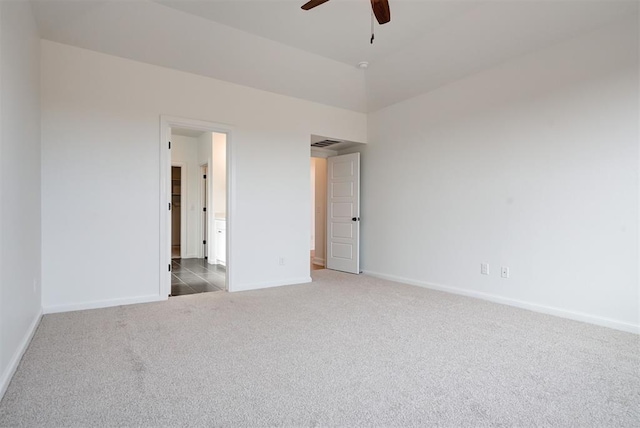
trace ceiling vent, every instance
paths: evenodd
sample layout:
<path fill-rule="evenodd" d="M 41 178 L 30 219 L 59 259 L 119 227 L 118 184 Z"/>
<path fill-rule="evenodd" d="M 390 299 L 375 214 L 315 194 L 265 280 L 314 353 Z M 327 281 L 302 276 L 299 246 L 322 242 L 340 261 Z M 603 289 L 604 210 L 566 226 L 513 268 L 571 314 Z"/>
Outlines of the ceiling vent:
<path fill-rule="evenodd" d="M 331 140 L 326 139 L 315 143 L 311 143 L 311 147 L 324 148 L 326 148 L 333 145 L 341 143 L 341 141 Z"/>

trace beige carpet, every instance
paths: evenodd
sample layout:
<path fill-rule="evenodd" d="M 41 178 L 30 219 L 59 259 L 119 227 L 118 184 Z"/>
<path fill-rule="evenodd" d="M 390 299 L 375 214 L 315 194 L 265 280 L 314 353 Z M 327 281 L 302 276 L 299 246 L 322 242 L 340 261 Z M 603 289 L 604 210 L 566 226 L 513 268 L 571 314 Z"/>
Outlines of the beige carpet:
<path fill-rule="evenodd" d="M 640 344 L 638 336 L 491 303 L 371 278 L 324 270 L 313 272 L 314 283 L 237 294 L 211 293 L 172 298 L 166 302 L 45 316 L 0 406 L 0 426 L 386 426 L 517 426 L 640 427 Z"/>

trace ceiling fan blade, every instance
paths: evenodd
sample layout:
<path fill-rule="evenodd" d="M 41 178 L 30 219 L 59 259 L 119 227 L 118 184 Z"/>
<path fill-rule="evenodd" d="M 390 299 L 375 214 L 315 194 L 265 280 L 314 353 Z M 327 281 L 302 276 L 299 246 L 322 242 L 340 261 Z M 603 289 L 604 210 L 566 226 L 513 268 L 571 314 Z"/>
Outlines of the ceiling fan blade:
<path fill-rule="evenodd" d="M 384 24 L 390 21 L 391 17 L 390 14 L 390 10 L 388 0 L 371 0 L 372 9 L 375 16 L 379 24 Z"/>
<path fill-rule="evenodd" d="M 304 4 L 301 8 L 304 10 L 309 10 L 322 4 L 330 0 L 311 0 Z"/>

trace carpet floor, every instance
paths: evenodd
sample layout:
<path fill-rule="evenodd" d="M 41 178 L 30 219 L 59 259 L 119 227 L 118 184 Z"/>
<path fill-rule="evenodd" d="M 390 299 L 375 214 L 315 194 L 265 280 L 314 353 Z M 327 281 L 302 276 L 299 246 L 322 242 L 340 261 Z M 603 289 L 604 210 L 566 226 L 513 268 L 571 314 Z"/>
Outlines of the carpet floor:
<path fill-rule="evenodd" d="M 165 302 L 45 315 L 0 405 L 0 426 L 448 426 L 455 427 L 522 426 L 640 427 L 640 336 L 506 306 L 373 278 L 322 270 L 313 272 L 314 283 L 241 293 L 208 293 L 171 298 Z"/>

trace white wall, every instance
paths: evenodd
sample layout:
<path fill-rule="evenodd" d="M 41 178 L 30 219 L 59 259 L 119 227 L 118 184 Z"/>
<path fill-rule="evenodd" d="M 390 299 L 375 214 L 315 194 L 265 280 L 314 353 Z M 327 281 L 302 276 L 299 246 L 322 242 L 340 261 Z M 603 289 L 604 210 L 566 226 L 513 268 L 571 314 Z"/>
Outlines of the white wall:
<path fill-rule="evenodd" d="M 565 42 L 372 114 L 369 118 L 369 143 L 363 151 L 362 236 L 364 270 L 392 278 L 505 302 L 628 330 L 639 329 L 638 287 L 638 19 L 634 18 Z M 490 276 L 480 275 L 480 262 L 490 262 Z M 510 266 L 511 278 L 500 279 L 500 266 Z"/>
<path fill-rule="evenodd" d="M 6 2 L 0 2 L 0 236 L 0 393 L 1 397 L 38 322 L 41 311 L 40 262 L 41 258 L 40 171 L 40 51 L 39 38 L 29 2 Z"/>
<path fill-rule="evenodd" d="M 217 133 L 213 133 L 212 163 L 213 167 L 212 175 L 213 203 L 215 212 L 221 215 L 227 214 L 226 213 L 227 170 L 227 156 L 226 152 L 227 138 L 226 134 Z"/>
<path fill-rule="evenodd" d="M 352 141 L 366 141 L 366 117 L 362 114 L 244 87 L 212 79 L 50 42 L 42 41 L 42 102 L 43 306 L 50 311 L 151 300 L 159 295 L 159 209 L 160 115 L 206 120 L 232 126 L 234 201 L 231 259 L 235 291 L 309 280 L 308 252 L 309 244 L 309 139 L 311 134 L 332 135 Z M 278 265 L 279 257 L 285 257 L 285 266 Z M 73 259 L 73 270 L 68 267 L 68 259 Z"/>

